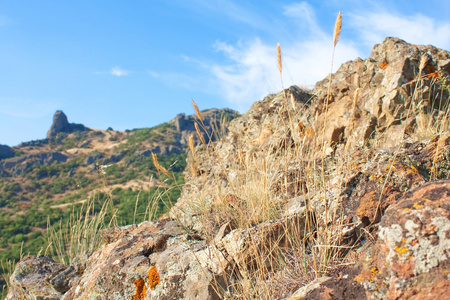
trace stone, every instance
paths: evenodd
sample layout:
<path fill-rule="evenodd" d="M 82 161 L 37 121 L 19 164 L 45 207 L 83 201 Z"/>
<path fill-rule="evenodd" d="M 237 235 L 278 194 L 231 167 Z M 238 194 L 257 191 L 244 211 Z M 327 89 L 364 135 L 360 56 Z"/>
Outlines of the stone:
<path fill-rule="evenodd" d="M 50 258 L 43 256 L 27 256 L 19 262 L 10 278 L 10 288 L 5 300 L 28 299 L 32 298 L 34 299 L 59 300 L 61 296 L 61 292 L 67 291 L 70 285 L 77 281 L 78 277 L 73 268 L 55 262 Z"/>
<path fill-rule="evenodd" d="M 387 209 L 380 223 L 379 228 L 378 240 L 371 252 L 366 258 L 366 263 L 360 275 L 356 278 L 365 288 L 369 296 L 382 299 L 381 294 L 390 299 L 442 299 L 446 298 L 450 285 L 447 271 L 450 266 L 450 240 L 448 236 L 450 232 L 450 180 L 442 180 L 427 183 L 406 193 L 394 204 Z"/>
<path fill-rule="evenodd" d="M 84 126 L 85 125 L 79 124 L 69 123 L 67 117 L 64 113 L 63 111 L 59 110 L 57 111 L 56 111 L 53 118 L 53 122 L 48 132 L 47 133 L 47 139 L 49 139 L 56 138 L 59 133 L 70 133 L 79 131 L 83 131 L 90 130 Z"/>
<path fill-rule="evenodd" d="M 95 163 L 98 160 L 104 157 L 102 153 L 97 153 L 92 155 L 91 155 L 87 157 L 83 160 L 83 164 L 86 166 L 88 166 Z"/>
<path fill-rule="evenodd" d="M 164 220 L 153 222 L 145 222 L 138 225 L 132 225 L 107 229 L 101 233 L 106 244 L 90 256 L 86 263 L 86 268 L 79 282 L 61 296 L 67 299 L 79 299 L 100 297 L 104 299 L 128 299 L 133 296 L 137 299 L 220 299 L 213 292 L 211 286 L 214 275 L 205 267 L 200 265 L 195 258 L 196 253 L 204 248 L 205 242 L 201 241 L 188 242 L 184 239 L 182 230 L 175 221 Z M 159 279 L 155 281 L 156 274 Z"/>
<path fill-rule="evenodd" d="M 188 154 L 184 185 L 179 199 L 167 215 L 156 221 L 107 229 L 101 232 L 104 244 L 93 253 L 88 253 L 85 267 L 72 266 L 80 276 L 75 280 L 64 281 L 66 274 L 74 274 L 70 266 L 60 266 L 52 272 L 47 286 L 63 299 L 214 299 L 240 297 L 232 293 L 241 289 L 261 298 L 258 287 L 265 283 L 272 294 L 262 296 L 276 299 L 444 299 L 449 288 L 450 179 L 450 135 L 445 131 L 425 139 L 417 138 L 428 116 L 444 116 L 447 112 L 437 103 L 418 102 L 417 93 L 423 93 L 424 99 L 435 99 L 442 83 L 433 80 L 439 75 L 449 79 L 450 53 L 432 46 L 411 45 L 397 38 L 386 38 L 381 44 L 375 45 L 368 60 L 357 59 L 343 64 L 334 75 L 317 83 L 312 91 L 293 86 L 253 104 L 247 113 L 233 120 L 219 141 L 211 135 L 214 119 L 220 115 L 220 110 L 204 111 L 205 146 L 195 132 L 197 117 L 180 114 L 164 128 L 176 135 L 174 144 L 169 145 L 169 138 L 164 139 L 165 144 L 152 144 L 150 150 L 138 149 L 139 157 L 148 157 L 151 153 L 170 154 L 186 147 L 191 133 L 195 138 L 196 149 Z M 420 61 L 423 56 L 429 57 L 421 75 L 421 90 L 414 91 Z M 248 272 L 259 265 L 268 265 L 261 269 L 270 273 L 256 279 Z M 282 269 L 270 263 L 273 255 L 285 252 Z M 0 166 L 10 172 L 20 159 L 14 158 L 2 161 Z M 409 114 L 410 109 L 420 107 L 432 112 L 417 118 Z M 448 92 L 442 91 L 440 101 L 448 102 Z M 12 281 L 12 293 L 19 290 L 20 284 Z M 301 259 L 290 253 L 302 248 Z M 312 266 L 323 263 L 327 264 L 319 270 Z M 295 277 L 304 268 L 307 275 Z M 289 272 L 281 273 L 289 266 L 295 266 Z"/>
<path fill-rule="evenodd" d="M 108 157 L 103 160 L 103 164 L 105 165 L 113 163 L 116 163 L 123 159 L 124 155 L 122 154 L 114 154 Z"/>

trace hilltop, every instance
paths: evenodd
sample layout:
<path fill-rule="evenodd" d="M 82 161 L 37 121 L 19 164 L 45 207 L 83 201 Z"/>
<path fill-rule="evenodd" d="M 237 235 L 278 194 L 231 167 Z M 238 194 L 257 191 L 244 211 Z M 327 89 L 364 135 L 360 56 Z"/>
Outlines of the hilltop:
<path fill-rule="evenodd" d="M 182 172 L 186 165 L 186 153 L 189 136 L 193 136 L 193 141 L 195 145 L 201 142 L 194 125 L 195 117 L 180 114 L 170 121 L 151 128 L 143 128 L 124 131 L 104 130 L 89 128 L 81 124 L 69 123 L 67 116 L 61 111 L 56 111 L 46 139 L 21 143 L 17 147 L 0 146 L 0 258 L 3 262 L 8 259 L 19 260 L 21 254 L 36 254 L 40 251 L 45 251 L 48 245 L 46 234 L 47 225 L 66 224 L 75 211 L 79 210 L 81 205 L 92 198 L 100 204 L 106 197 L 113 197 L 114 207 L 120 211 L 116 216 L 117 224 L 124 225 L 156 218 L 167 210 L 161 199 L 156 199 L 159 194 L 158 189 L 168 186 L 157 177 L 151 154 L 156 154 L 160 162 L 176 176 L 179 184 L 183 182 Z M 219 134 L 226 134 L 226 124 L 240 114 L 230 109 L 212 109 L 203 112 L 205 126 L 200 128 L 205 142 L 219 138 Z M 175 190 L 169 194 L 175 201 L 178 197 L 179 191 Z M 145 213 L 147 206 L 155 205 L 152 212 Z M 135 211 L 136 204 L 141 211 L 136 216 Z M 140 201 L 136 203 L 138 196 Z"/>
<path fill-rule="evenodd" d="M 336 73 L 317 83 L 312 91 L 293 86 L 256 102 L 247 113 L 233 120 L 220 140 L 199 143 L 189 149 L 182 188 L 177 202 L 159 219 L 126 226 L 114 226 L 101 231 L 102 244 L 91 252 L 81 252 L 69 263 L 57 262 L 46 256 L 27 256 L 19 263 L 10 279 L 10 289 L 7 299 L 44 295 L 49 299 L 254 299 L 432 299 L 445 297 L 450 287 L 448 274 L 450 245 L 448 235 L 450 224 L 450 147 L 449 104 L 450 52 L 430 46 L 413 45 L 397 38 L 386 38 L 381 44 L 375 45 L 369 58 L 364 60 L 358 58 L 342 65 Z M 168 164 L 163 165 L 154 160 L 154 169 L 161 174 L 167 174 L 165 183 L 179 180 L 168 172 Z M 206 113 L 197 112 L 198 119 L 205 118 Z"/>

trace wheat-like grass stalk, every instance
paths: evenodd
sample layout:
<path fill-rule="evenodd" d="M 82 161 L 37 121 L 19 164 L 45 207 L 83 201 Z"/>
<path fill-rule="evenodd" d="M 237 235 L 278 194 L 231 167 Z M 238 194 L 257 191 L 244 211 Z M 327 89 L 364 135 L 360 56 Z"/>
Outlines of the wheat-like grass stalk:
<path fill-rule="evenodd" d="M 336 19 L 334 30 L 333 39 L 333 44 L 335 48 L 337 43 L 338 43 L 340 35 L 342 24 L 342 16 L 341 12 L 339 12 Z"/>
<path fill-rule="evenodd" d="M 194 123 L 195 128 L 198 135 L 201 141 L 205 146 L 206 147 L 207 145 L 202 133 L 201 132 L 199 127 L 197 123 Z"/>
<path fill-rule="evenodd" d="M 192 104 L 194 108 L 196 115 L 204 127 L 204 121 L 201 113 L 195 101 L 192 98 Z"/>
<path fill-rule="evenodd" d="M 326 147 L 325 142 L 325 130 L 327 126 L 328 108 L 329 101 L 331 92 L 331 88 L 332 74 L 334 58 L 335 50 L 337 44 L 340 36 L 342 24 L 342 15 L 340 11 L 337 16 L 334 29 L 333 40 L 333 49 L 330 70 L 328 86 L 327 95 L 325 102 L 325 108 L 324 110 L 325 116 L 322 135 L 322 178 L 324 190 L 325 212 L 326 223 L 328 222 L 327 217 L 328 219 L 328 208 L 326 196 L 325 183 L 325 167 L 324 163 L 325 157 L 325 151 Z"/>
<path fill-rule="evenodd" d="M 296 103 L 294 95 L 291 93 L 290 95 L 291 105 L 294 112 L 296 109 Z"/>
<path fill-rule="evenodd" d="M 193 156 L 195 152 L 194 139 L 192 134 L 191 134 L 188 139 L 188 145 L 190 150 L 192 154 Z"/>
<path fill-rule="evenodd" d="M 170 178 L 172 178 L 172 177 L 166 168 L 160 165 L 158 161 L 157 155 L 154 153 L 152 153 L 152 157 L 153 163 L 155 167 L 158 171 L 160 171 Z"/>
<path fill-rule="evenodd" d="M 277 48 L 276 46 L 277 52 L 277 58 L 278 68 L 281 75 L 282 73 L 282 61 L 281 52 L 281 48 L 279 43 L 277 43 Z"/>
<path fill-rule="evenodd" d="M 353 121 L 355 120 L 356 116 L 356 109 L 357 105 L 358 95 L 360 88 L 357 88 L 355 91 L 353 101 L 352 112 L 353 110 Z"/>
<path fill-rule="evenodd" d="M 420 76 L 422 72 L 428 63 L 429 59 L 428 55 L 424 54 L 421 57 L 419 65 L 419 76 Z"/>

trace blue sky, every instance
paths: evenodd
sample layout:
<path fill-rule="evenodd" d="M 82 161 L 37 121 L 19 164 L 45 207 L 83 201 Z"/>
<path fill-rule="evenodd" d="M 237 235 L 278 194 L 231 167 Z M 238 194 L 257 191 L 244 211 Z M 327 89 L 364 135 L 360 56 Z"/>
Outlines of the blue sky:
<path fill-rule="evenodd" d="M 0 144 L 16 145 L 23 141 L 43 139 L 51 125 L 54 112 L 62 108 L 70 122 L 81 123 L 92 128 L 121 130 L 154 126 L 171 119 L 181 112 L 192 114 L 191 99 L 196 101 L 200 109 L 230 107 L 243 113 L 256 101 L 268 94 L 280 91 L 281 85 L 276 63 L 276 44 L 280 42 L 283 56 L 283 80 L 285 88 L 292 84 L 310 86 L 327 76 L 330 66 L 333 27 L 337 13 L 341 10 L 343 17 L 342 34 L 335 53 L 335 70 L 344 62 L 358 57 L 367 58 L 373 45 L 381 42 L 386 36 L 395 36 L 416 44 L 430 44 L 450 50 L 450 1 L 345 1 L 205 0 L 140 0 L 128 1 L 110 0 L 46 1 L 2 0 L 0 4 Z"/>

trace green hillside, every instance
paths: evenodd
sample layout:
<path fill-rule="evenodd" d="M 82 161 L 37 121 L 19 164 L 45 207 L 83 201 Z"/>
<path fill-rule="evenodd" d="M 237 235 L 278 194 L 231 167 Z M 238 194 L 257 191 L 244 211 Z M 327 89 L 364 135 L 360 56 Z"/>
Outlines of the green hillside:
<path fill-rule="evenodd" d="M 17 261 L 22 255 L 42 253 L 55 254 L 48 242 L 47 226 L 51 226 L 55 232 L 62 231 L 70 218 L 86 212 L 86 208 L 90 207 L 89 215 L 98 213 L 107 200 L 109 205 L 100 226 L 136 224 L 146 220 L 158 218 L 178 199 L 184 181 L 182 174 L 186 166 L 187 137 L 193 135 L 195 144 L 201 142 L 194 127 L 195 117 L 179 115 L 174 120 L 154 127 L 121 131 L 88 129 L 69 133 L 63 132 L 58 133 L 55 138 L 27 142 L 13 148 L 15 157 L 0 160 L 0 258 L 5 269 L 7 261 Z M 212 132 L 226 131 L 226 124 L 239 114 L 227 109 L 220 110 L 215 109 L 204 112 L 206 128 L 202 129 L 203 138 L 214 140 L 219 137 Z M 151 153 L 156 153 L 159 164 L 168 170 L 172 178 L 159 174 L 154 165 Z"/>

